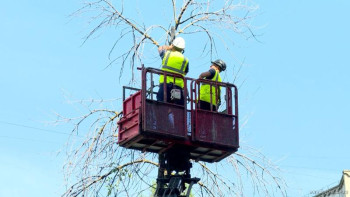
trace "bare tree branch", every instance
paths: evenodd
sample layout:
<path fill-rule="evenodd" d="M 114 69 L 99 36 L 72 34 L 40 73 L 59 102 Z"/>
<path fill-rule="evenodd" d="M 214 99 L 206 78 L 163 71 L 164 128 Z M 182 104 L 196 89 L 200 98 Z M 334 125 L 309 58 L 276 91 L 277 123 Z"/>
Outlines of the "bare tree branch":
<path fill-rule="evenodd" d="M 75 118 L 61 118 L 66 121 L 75 122 L 75 126 L 72 132 L 83 134 L 78 130 L 87 129 L 91 131 L 86 134 L 86 139 L 81 142 L 77 147 L 73 147 L 72 152 L 68 154 L 67 164 L 64 167 L 66 173 L 68 188 L 63 196 L 83 196 L 94 193 L 104 196 L 108 194 L 132 196 L 141 195 L 148 192 L 153 186 L 152 181 L 155 180 L 158 164 L 155 160 L 157 159 L 156 155 L 152 153 L 145 154 L 138 151 L 123 149 L 116 144 L 117 130 L 116 123 L 119 119 L 118 112 L 111 110 L 99 109 L 101 110 L 91 110 L 85 115 Z M 201 179 L 199 186 L 194 186 L 193 190 L 195 195 L 206 196 L 244 196 L 247 188 L 247 183 L 243 181 L 242 177 L 245 172 L 250 179 L 252 187 L 256 192 L 266 196 L 273 195 L 274 191 L 270 188 L 276 186 L 282 195 L 286 196 L 284 181 L 278 175 L 278 169 L 259 152 L 250 151 L 250 148 L 241 149 L 248 151 L 246 154 L 240 152 L 231 156 L 219 163 L 208 165 L 202 162 L 194 162 L 194 168 L 192 171 L 198 175 Z M 227 177 L 221 171 L 232 172 L 237 172 Z M 72 174 L 77 176 L 75 183 L 69 184 L 73 179 Z M 231 178 L 236 176 L 236 180 Z M 130 188 L 140 188 L 136 190 Z"/>
<path fill-rule="evenodd" d="M 114 3 L 108 0 L 98 0 L 89 2 L 72 15 L 76 15 L 84 12 L 97 13 L 92 19 L 96 24 L 84 39 L 84 43 L 100 30 L 106 27 L 115 27 L 117 37 L 112 44 L 108 56 L 110 63 L 107 67 L 113 64 L 120 65 L 119 80 L 124 73 L 125 65 L 129 65 L 132 83 L 135 79 L 134 76 L 135 66 L 141 64 L 146 60 L 145 51 L 155 51 L 161 42 L 168 41 L 172 24 L 177 36 L 183 34 L 197 34 L 207 42 L 202 42 L 203 46 L 198 46 L 199 52 L 203 57 L 210 53 L 210 60 L 218 55 L 217 42 L 221 42 L 226 50 L 230 53 L 230 44 L 234 41 L 233 35 L 238 35 L 247 38 L 257 38 L 250 23 L 251 19 L 256 17 L 252 14 L 258 7 L 245 1 L 221 0 L 184 0 L 180 3 L 175 0 L 171 0 L 171 5 L 168 18 L 164 18 L 164 24 L 154 24 L 146 26 L 141 19 L 135 20 L 125 12 L 125 6 L 124 1 L 118 1 Z M 67 162 L 64 166 L 65 176 L 68 186 L 64 196 L 140 196 L 146 194 L 153 188 L 158 166 L 156 154 L 124 149 L 116 143 L 118 135 L 117 122 L 119 118 L 120 112 L 106 108 L 97 108 L 94 103 L 100 104 L 105 102 L 97 100 L 77 102 L 83 106 L 86 114 L 75 118 L 68 118 L 58 115 L 57 123 L 73 123 L 72 133 L 84 134 L 86 138 L 77 142 L 70 142 L 70 150 L 67 150 Z M 239 153 L 234 154 L 219 163 L 213 164 L 208 164 L 201 162 L 194 162 L 193 170 L 201 179 L 200 183 L 194 187 L 195 196 L 245 196 L 249 185 L 258 194 L 268 196 L 273 195 L 276 187 L 282 196 L 286 196 L 285 183 L 279 176 L 279 169 L 262 154 L 249 148 L 241 148 Z M 231 174 L 222 174 L 222 170 L 227 170 Z M 237 72 L 237 76 L 242 67 L 241 65 Z M 248 186 L 246 180 L 251 181 Z"/>
<path fill-rule="evenodd" d="M 142 19 L 135 20 L 128 16 L 124 12 L 124 4 L 122 0 L 118 8 L 110 0 L 101 0 L 88 3 L 72 15 L 74 16 L 83 12 L 87 12 L 91 9 L 99 13 L 92 20 L 100 22 L 89 32 L 83 43 L 84 43 L 104 27 L 110 26 L 114 26 L 119 33 L 119 35 L 111 48 L 109 55 L 110 62 L 109 66 L 113 64 L 119 64 L 121 67 L 119 75 L 123 75 L 124 68 L 126 64 L 130 63 L 130 72 L 134 74 L 135 64 L 142 64 L 144 57 L 144 51 L 156 51 L 154 47 L 159 47 L 161 41 L 159 37 L 159 30 L 164 33 L 162 37 L 169 41 L 170 29 L 169 24 L 174 24 L 175 35 L 205 32 L 211 43 L 210 45 L 211 61 L 213 57 L 213 51 L 216 51 L 216 47 L 213 43 L 217 34 L 213 34 L 213 32 L 232 31 L 238 35 L 246 37 L 247 39 L 251 37 L 257 40 L 257 36 L 252 29 L 250 23 L 251 19 L 255 17 L 252 13 L 259 8 L 242 0 L 238 1 L 226 0 L 222 1 L 208 0 L 183 0 L 181 4 L 174 0 L 171 0 L 171 17 L 164 19 L 165 24 L 154 24 L 147 26 L 138 24 Z M 122 40 L 129 40 L 131 36 L 132 41 L 129 48 L 124 46 L 116 48 L 117 44 Z M 223 39 L 220 41 L 226 44 L 227 40 Z M 200 49 L 205 48 L 205 45 L 197 47 Z M 114 52 L 117 53 L 114 58 L 111 57 Z M 159 8 L 156 8 L 154 13 L 158 13 Z M 133 74 L 131 80 L 135 79 Z M 229 37 L 233 36 L 230 33 Z M 175 12 L 179 10 L 178 14 Z"/>
<path fill-rule="evenodd" d="M 114 11 L 113 16 L 111 18 L 119 18 L 134 29 L 135 30 L 139 32 L 142 35 L 148 39 L 151 40 L 154 45 L 159 46 L 158 42 L 156 41 L 146 33 L 144 32 L 140 29 L 133 23 L 122 15 L 122 13 L 117 10 L 109 1 L 105 0 L 103 0 L 105 3 L 109 5 L 109 7 L 113 9 Z"/>

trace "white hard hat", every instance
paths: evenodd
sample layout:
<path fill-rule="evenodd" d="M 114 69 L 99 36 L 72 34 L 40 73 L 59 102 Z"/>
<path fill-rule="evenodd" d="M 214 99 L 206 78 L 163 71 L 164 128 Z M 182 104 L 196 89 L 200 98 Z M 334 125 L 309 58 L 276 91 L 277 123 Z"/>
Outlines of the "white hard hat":
<path fill-rule="evenodd" d="M 174 44 L 172 45 L 180 49 L 185 49 L 185 41 L 182 37 L 179 37 L 175 38 L 175 39 L 172 44 Z"/>

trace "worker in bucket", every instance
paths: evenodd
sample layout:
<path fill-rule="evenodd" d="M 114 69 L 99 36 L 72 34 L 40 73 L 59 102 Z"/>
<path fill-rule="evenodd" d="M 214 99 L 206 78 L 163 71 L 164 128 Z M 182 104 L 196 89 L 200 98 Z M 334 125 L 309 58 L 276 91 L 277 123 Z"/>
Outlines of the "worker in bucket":
<path fill-rule="evenodd" d="M 188 73 L 189 69 L 189 61 L 183 54 L 185 47 L 185 40 L 181 37 L 176 37 L 170 46 L 165 45 L 158 48 L 159 55 L 162 59 L 162 66 L 161 70 L 168 72 L 179 74 L 184 76 Z M 183 79 L 179 78 L 175 78 L 175 84 L 174 81 L 174 77 L 168 76 L 166 78 L 166 83 L 164 75 L 160 75 L 159 84 L 159 90 L 157 96 L 157 101 L 164 101 L 164 82 L 166 84 L 167 94 L 167 98 L 166 102 L 175 103 L 175 104 L 184 105 L 184 98 L 183 93 L 184 83 Z"/>
<path fill-rule="evenodd" d="M 217 89 L 215 85 L 211 85 L 211 93 L 210 90 L 210 85 L 208 84 L 202 83 L 200 90 L 199 108 L 202 109 L 207 110 L 211 110 L 210 103 L 211 101 L 212 105 L 212 111 L 216 111 L 221 102 L 220 101 L 221 86 Z M 219 59 L 214 61 L 213 61 L 211 65 L 209 70 L 200 74 L 199 79 L 205 79 L 218 82 L 223 82 L 219 73 L 226 70 L 226 64 L 223 60 Z"/>

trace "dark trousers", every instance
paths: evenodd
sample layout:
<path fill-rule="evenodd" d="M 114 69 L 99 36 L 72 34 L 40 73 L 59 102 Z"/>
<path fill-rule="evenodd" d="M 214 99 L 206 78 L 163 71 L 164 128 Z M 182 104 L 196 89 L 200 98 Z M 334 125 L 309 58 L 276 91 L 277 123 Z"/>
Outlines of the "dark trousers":
<path fill-rule="evenodd" d="M 167 92 L 166 95 L 167 99 L 166 102 L 171 103 L 177 104 L 180 105 L 184 105 L 184 101 L 183 90 L 181 87 L 177 86 L 172 83 L 168 83 L 170 84 L 166 84 L 166 88 Z M 162 83 L 160 84 L 159 85 L 159 90 L 157 94 L 157 101 L 161 101 L 164 102 L 164 84 Z M 172 89 L 180 89 L 181 91 L 181 99 L 175 99 L 173 100 L 169 97 L 171 97 L 171 93 L 170 93 Z"/>
<path fill-rule="evenodd" d="M 209 110 L 210 112 L 210 103 L 209 103 L 205 101 L 201 101 L 200 99 L 199 104 L 199 108 L 205 110 Z M 216 111 L 216 106 L 214 105 L 212 105 L 212 110 L 215 111 Z"/>

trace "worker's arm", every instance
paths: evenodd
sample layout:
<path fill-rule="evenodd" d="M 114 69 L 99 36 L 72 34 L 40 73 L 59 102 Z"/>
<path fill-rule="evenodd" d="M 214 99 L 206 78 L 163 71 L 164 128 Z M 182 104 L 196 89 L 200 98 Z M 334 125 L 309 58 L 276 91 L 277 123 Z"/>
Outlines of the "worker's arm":
<path fill-rule="evenodd" d="M 199 75 L 199 79 L 202 79 L 206 77 L 206 78 L 212 75 L 211 74 L 208 70 L 207 72 L 204 72 Z"/>
<path fill-rule="evenodd" d="M 162 45 L 164 46 L 160 46 L 158 49 L 159 54 L 161 58 L 162 59 L 163 59 L 165 54 L 167 51 L 172 49 L 172 45 L 168 46 L 169 45 Z"/>
<path fill-rule="evenodd" d="M 172 45 L 168 46 L 169 45 L 162 45 L 164 46 L 160 46 L 158 49 L 158 52 L 161 53 L 163 51 L 171 50 L 172 49 Z"/>
<path fill-rule="evenodd" d="M 199 79 L 204 79 L 202 78 L 211 79 L 215 76 L 215 70 L 214 69 L 210 69 L 209 71 L 201 73 L 199 77 Z"/>

